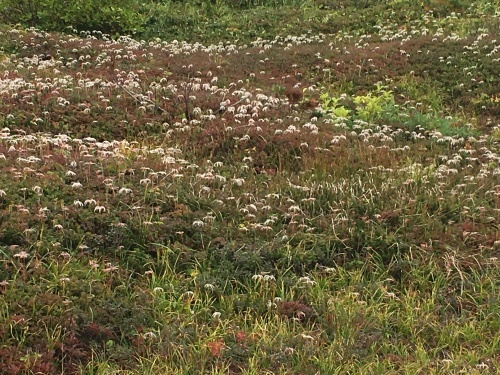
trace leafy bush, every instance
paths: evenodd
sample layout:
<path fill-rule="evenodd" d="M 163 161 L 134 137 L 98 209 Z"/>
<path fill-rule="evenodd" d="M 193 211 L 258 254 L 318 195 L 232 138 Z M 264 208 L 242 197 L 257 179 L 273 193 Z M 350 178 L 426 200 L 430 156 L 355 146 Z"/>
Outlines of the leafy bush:
<path fill-rule="evenodd" d="M 365 121 L 373 121 L 381 117 L 384 112 L 389 108 L 394 106 L 395 103 L 392 91 L 386 89 L 384 86 L 377 84 L 376 90 L 365 95 L 357 95 L 351 98 L 348 97 L 344 94 L 337 98 L 332 96 L 327 92 L 322 93 L 320 97 L 321 106 L 324 111 L 336 118 L 347 118 L 351 113 L 353 109 L 355 113 L 355 117 Z M 352 105 L 352 109 L 348 107 Z"/>
<path fill-rule="evenodd" d="M 7 23 L 20 24 L 24 26 L 40 28 L 51 31 L 61 31 L 68 28 L 72 28 L 78 31 L 87 31 L 96 30 L 113 35 L 117 33 L 121 34 L 132 33 L 139 30 L 142 24 L 142 17 L 136 9 L 136 3 L 132 0 L 88 0 L 73 2 L 61 0 L 0 0 L 0 20 Z"/>

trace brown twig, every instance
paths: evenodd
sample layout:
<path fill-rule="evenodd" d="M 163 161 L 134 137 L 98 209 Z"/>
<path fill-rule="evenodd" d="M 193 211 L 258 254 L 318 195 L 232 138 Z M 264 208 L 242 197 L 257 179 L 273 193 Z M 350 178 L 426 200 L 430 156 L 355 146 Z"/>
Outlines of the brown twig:
<path fill-rule="evenodd" d="M 114 81 L 115 84 L 121 88 L 137 102 L 141 104 L 145 101 L 146 102 L 150 104 L 154 105 L 155 109 L 159 110 L 163 113 L 164 113 L 168 112 L 166 110 L 160 107 L 150 99 L 143 96 L 144 97 L 139 98 L 137 94 L 135 94 L 126 88 L 121 84 L 118 82 Z"/>

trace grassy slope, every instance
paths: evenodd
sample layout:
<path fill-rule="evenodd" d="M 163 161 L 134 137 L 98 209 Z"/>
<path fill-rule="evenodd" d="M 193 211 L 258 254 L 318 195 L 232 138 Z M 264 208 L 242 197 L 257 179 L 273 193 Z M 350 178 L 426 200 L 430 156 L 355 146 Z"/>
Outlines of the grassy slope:
<path fill-rule="evenodd" d="M 500 370 L 499 237 L 499 202 L 498 87 L 498 9 L 477 6 L 460 15 L 444 16 L 438 2 L 426 12 L 399 5 L 391 17 L 372 18 L 381 12 L 369 7 L 341 29 L 335 20 L 322 22 L 323 32 L 246 42 L 205 45 L 179 42 L 139 42 L 125 38 L 117 41 L 2 29 L 2 78 L 0 86 L 0 183 L 0 313 L 0 373 L 114 373 L 189 374 L 206 373 L 281 374 L 494 373 Z"/>

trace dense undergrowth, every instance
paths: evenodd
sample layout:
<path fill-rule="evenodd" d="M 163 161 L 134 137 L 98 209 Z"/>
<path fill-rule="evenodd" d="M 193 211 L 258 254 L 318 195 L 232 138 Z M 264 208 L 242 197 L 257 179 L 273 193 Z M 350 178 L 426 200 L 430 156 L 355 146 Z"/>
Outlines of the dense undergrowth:
<path fill-rule="evenodd" d="M 420 2 L 390 1 L 218 2 L 168 2 L 149 4 L 149 22 L 140 26 L 144 40 L 110 36 L 97 31 L 68 35 L 3 26 L 0 31 L 0 261 L 0 374 L 266 374 L 414 374 L 497 373 L 500 369 L 499 212 L 500 208 L 499 51 L 499 8 L 494 2 L 426 1 Z"/>

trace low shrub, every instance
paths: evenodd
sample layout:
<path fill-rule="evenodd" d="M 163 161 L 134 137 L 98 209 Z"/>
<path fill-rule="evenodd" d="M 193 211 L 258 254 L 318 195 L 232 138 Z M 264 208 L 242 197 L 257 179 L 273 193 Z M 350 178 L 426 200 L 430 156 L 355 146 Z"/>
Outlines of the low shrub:
<path fill-rule="evenodd" d="M 18 24 L 28 27 L 35 27 L 51 31 L 62 31 L 69 28 L 79 31 L 97 30 L 111 35 L 120 34 L 129 34 L 139 30 L 143 22 L 142 18 L 137 9 L 137 3 L 131 0 L 106 0 L 102 1 L 90 0 L 71 2 L 60 0 L 0 0 L 0 20 L 7 23 Z"/>

